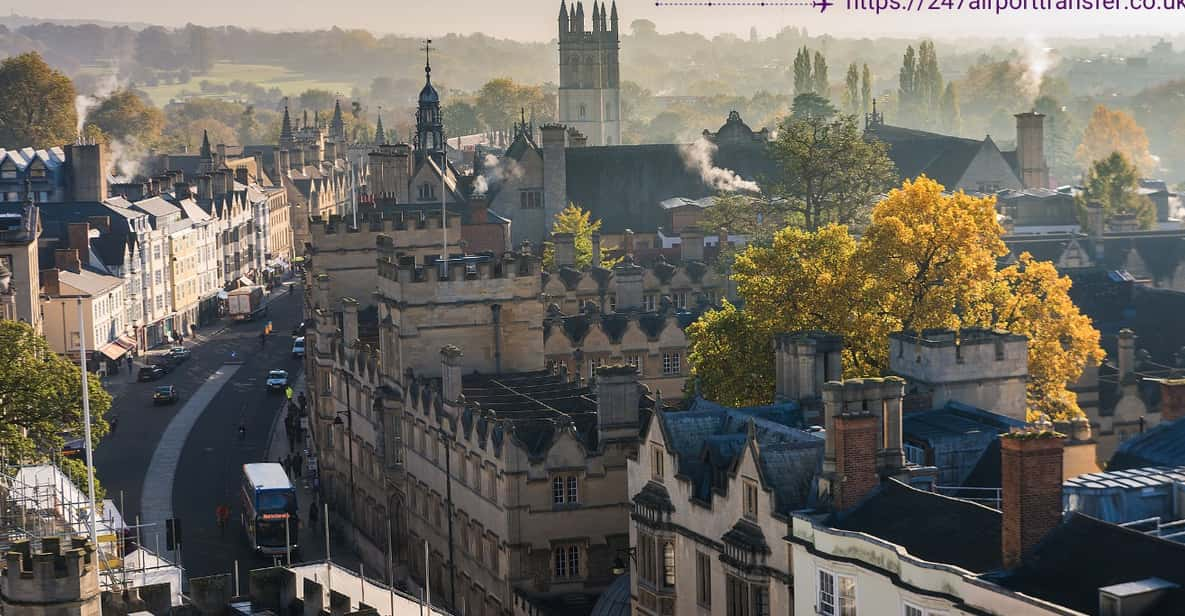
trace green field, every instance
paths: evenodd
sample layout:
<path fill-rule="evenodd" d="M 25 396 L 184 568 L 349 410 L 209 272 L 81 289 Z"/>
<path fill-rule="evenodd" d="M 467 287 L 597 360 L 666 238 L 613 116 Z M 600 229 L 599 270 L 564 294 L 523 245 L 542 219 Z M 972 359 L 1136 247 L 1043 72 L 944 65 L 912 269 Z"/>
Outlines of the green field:
<path fill-rule="evenodd" d="M 184 91 L 201 97 L 200 82 L 204 80 L 218 84 L 226 84 L 238 80 L 252 82 L 266 89 L 277 87 L 287 96 L 296 96 L 308 89 L 323 89 L 348 95 L 355 84 L 348 82 L 324 81 L 274 65 L 259 65 L 224 63 L 217 63 L 207 75 L 194 75 L 189 83 L 182 84 L 170 83 L 150 87 L 142 85 L 138 87 L 148 94 L 156 106 L 163 106 L 182 96 Z M 210 92 L 208 96 L 220 96 Z"/>

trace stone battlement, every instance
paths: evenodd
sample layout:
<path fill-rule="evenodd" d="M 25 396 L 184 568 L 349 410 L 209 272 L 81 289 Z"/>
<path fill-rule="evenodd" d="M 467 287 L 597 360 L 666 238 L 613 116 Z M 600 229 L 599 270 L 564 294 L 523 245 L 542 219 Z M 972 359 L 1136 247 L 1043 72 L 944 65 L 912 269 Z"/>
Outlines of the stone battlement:
<path fill-rule="evenodd" d="M 41 540 L 43 550 L 34 553 L 28 540 L 14 542 L 4 559 L 5 567 L 1 579 L 4 602 L 13 603 L 46 605 L 90 600 L 97 597 L 99 592 L 97 570 L 95 566 L 94 547 L 84 537 L 73 537 L 66 546 L 57 538 L 45 538 Z"/>

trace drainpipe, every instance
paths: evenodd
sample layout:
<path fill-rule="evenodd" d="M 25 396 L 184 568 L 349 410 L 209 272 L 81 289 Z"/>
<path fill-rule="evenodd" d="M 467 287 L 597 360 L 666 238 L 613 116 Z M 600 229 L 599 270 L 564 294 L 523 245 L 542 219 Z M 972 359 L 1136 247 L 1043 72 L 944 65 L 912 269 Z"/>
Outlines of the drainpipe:
<path fill-rule="evenodd" d="M 491 304 L 494 342 L 494 351 L 495 373 L 500 375 L 502 371 L 501 362 L 501 308 L 501 304 Z"/>

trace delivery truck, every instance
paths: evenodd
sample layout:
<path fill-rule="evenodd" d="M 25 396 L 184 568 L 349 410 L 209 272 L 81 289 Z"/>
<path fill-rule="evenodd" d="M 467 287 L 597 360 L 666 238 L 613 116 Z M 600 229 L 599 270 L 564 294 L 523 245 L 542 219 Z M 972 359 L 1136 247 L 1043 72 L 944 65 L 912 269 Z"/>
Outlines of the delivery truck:
<path fill-rule="evenodd" d="M 262 314 L 266 314 L 266 308 L 263 301 L 264 292 L 263 286 L 244 286 L 229 292 L 227 297 L 228 305 L 228 314 L 233 320 L 242 321 L 249 321 Z"/>

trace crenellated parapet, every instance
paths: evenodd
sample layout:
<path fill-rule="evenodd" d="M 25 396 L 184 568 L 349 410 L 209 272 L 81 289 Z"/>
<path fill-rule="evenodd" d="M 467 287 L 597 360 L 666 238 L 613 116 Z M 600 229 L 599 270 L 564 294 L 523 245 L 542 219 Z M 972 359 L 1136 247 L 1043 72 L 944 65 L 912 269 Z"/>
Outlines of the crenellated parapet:
<path fill-rule="evenodd" d="M 5 556 L 5 566 L 0 582 L 0 601 L 4 605 L 4 614 L 60 614 L 72 616 L 91 616 L 99 613 L 99 579 L 94 546 L 82 537 L 72 537 L 64 546 L 59 538 L 42 538 L 40 551 L 34 552 L 28 539 L 14 542 Z"/>
<path fill-rule="evenodd" d="M 579 312 L 587 301 L 594 301 L 603 312 L 626 309 L 631 306 L 619 305 L 623 296 L 633 298 L 636 294 L 642 305 L 635 308 L 655 311 L 667 297 L 677 308 L 691 308 L 703 300 L 714 306 L 726 295 L 727 281 L 718 271 L 701 261 L 668 262 L 661 255 L 652 262 L 634 267 L 640 272 L 627 278 L 620 276 L 617 268 L 591 267 L 582 270 L 571 266 L 561 266 L 554 271 L 542 273 L 543 292 L 548 301 L 558 303 L 565 312 Z M 623 295 L 621 285 L 630 285 L 635 291 Z"/>
<path fill-rule="evenodd" d="M 516 301 L 537 301 L 539 294 L 540 259 L 528 253 L 516 252 L 500 255 L 470 255 L 427 264 L 418 263 L 408 256 L 398 257 L 392 245 L 384 242 L 380 247 L 380 256 L 378 262 L 379 294 L 387 301 L 415 304 L 471 302 L 482 303 Z"/>

